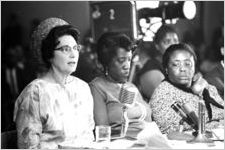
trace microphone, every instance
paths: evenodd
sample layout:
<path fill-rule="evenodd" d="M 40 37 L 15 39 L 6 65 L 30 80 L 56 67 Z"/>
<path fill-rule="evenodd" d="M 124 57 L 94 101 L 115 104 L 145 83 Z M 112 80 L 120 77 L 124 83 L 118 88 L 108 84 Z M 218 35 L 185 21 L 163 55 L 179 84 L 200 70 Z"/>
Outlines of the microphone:
<path fill-rule="evenodd" d="M 198 118 L 196 114 L 188 103 L 186 103 L 182 105 L 182 108 L 185 114 L 187 114 L 187 116 L 191 119 L 192 123 L 191 127 L 192 126 L 195 130 L 198 130 Z"/>
<path fill-rule="evenodd" d="M 180 105 L 179 102 L 176 102 L 172 104 L 171 107 L 176 113 L 180 115 L 182 119 L 186 122 L 192 127 L 194 128 L 192 129 L 198 130 L 198 125 L 197 123 L 196 125 L 196 120 L 197 122 L 198 123 L 198 120 L 199 119 L 196 119 L 197 117 L 193 111 L 190 111 L 190 108 L 186 106 L 185 107 L 185 108 Z"/>
<path fill-rule="evenodd" d="M 123 84 L 121 89 L 120 94 L 119 100 L 123 105 L 122 109 L 122 113 L 121 128 L 120 136 L 123 137 L 125 136 L 129 126 L 129 120 L 127 114 L 127 108 L 134 106 L 134 101 L 137 95 L 136 92 L 137 94 L 137 89 L 136 89 L 128 84 Z"/>
<path fill-rule="evenodd" d="M 124 84 L 121 89 L 119 101 L 126 106 L 128 106 L 128 107 L 133 105 L 134 103 L 134 101 L 137 95 L 137 91 L 134 87 L 130 86 L 126 86 L 126 88 Z"/>

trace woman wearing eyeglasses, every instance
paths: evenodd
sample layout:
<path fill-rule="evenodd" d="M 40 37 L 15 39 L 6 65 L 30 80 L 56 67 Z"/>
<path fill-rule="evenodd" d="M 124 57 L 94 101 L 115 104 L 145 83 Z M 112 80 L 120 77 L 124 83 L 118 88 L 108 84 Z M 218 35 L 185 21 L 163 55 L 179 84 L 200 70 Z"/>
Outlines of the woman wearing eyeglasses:
<path fill-rule="evenodd" d="M 17 99 L 14 112 L 14 120 L 16 123 L 18 138 L 18 148 L 52 148 L 56 149 L 61 142 L 73 140 L 81 141 L 90 142 L 94 140 L 93 129 L 94 129 L 93 110 L 93 99 L 88 84 L 80 79 L 70 75 L 76 70 L 79 56 L 80 47 L 78 43 L 79 31 L 65 21 L 58 18 L 50 18 L 45 20 L 38 26 L 36 31 L 34 31 L 32 44 L 36 51 L 37 57 L 40 62 L 38 71 L 39 73 L 39 77 L 30 83 L 23 91 Z"/>

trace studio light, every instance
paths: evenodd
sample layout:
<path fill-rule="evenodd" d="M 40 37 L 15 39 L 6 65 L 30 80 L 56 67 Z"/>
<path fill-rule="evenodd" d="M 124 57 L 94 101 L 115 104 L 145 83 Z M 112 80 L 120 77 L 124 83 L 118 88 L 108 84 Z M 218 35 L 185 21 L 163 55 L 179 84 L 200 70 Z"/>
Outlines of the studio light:
<path fill-rule="evenodd" d="M 194 18 L 196 14 L 196 6 L 194 2 L 192 1 L 187 1 L 185 3 L 184 1 L 183 7 L 183 11 L 184 15 L 187 19 L 191 19 L 190 20 Z"/>
<path fill-rule="evenodd" d="M 164 5 L 160 6 L 159 7 L 154 9 L 148 8 L 143 8 L 139 10 L 138 11 L 138 17 L 139 19 L 143 18 L 147 19 L 150 17 L 159 17 L 165 20 L 166 19 L 181 18 L 192 19 L 195 17 L 196 13 L 196 4 L 192 1 L 180 1 L 176 3 L 169 3 L 168 5 Z"/>

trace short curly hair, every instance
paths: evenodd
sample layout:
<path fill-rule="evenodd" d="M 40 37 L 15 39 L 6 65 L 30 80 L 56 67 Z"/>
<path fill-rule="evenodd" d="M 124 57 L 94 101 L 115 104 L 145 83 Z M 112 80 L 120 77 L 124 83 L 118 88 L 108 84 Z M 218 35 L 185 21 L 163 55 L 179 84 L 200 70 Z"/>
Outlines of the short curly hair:
<path fill-rule="evenodd" d="M 189 45 L 185 43 L 181 43 L 177 44 L 174 44 L 168 47 L 163 56 L 163 63 L 162 61 L 163 67 L 164 69 L 168 68 L 168 64 L 171 56 L 173 53 L 174 52 L 179 50 L 180 51 L 185 51 L 189 53 L 193 56 L 195 64 L 195 69 L 197 66 L 197 57 L 195 52 L 193 48 Z"/>
<path fill-rule="evenodd" d="M 119 48 L 123 48 L 127 51 L 133 51 L 133 46 L 134 46 L 130 38 L 125 34 L 117 32 L 106 32 L 100 37 L 97 43 L 97 53 L 99 62 L 103 65 L 104 69 L 111 63 L 112 59 L 116 56 L 118 47 Z"/>
<path fill-rule="evenodd" d="M 47 70 L 51 67 L 51 64 L 50 59 L 54 57 L 54 50 L 59 43 L 58 38 L 64 35 L 71 35 L 77 42 L 78 44 L 79 36 L 79 31 L 77 29 L 70 25 L 61 25 L 63 26 L 58 26 L 53 28 L 49 33 L 45 39 L 43 39 L 41 48 L 42 58 L 44 63 Z"/>

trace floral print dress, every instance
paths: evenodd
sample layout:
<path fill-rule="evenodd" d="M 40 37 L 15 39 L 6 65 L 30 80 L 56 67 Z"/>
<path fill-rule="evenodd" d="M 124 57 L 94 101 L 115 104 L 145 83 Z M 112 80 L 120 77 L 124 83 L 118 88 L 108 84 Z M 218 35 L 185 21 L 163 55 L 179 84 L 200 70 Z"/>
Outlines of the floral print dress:
<path fill-rule="evenodd" d="M 72 139 L 75 140 L 80 140 L 93 141 L 94 139 L 93 130 L 95 125 L 93 117 L 93 100 L 90 89 L 87 83 L 73 76 L 73 81 L 63 86 L 57 83 L 50 83 L 44 80 L 40 79 L 36 79 L 27 86 L 20 95 L 15 103 L 14 118 L 15 123 L 16 121 L 18 140 L 18 148 L 58 148 L 58 144 L 61 142 Z"/>

